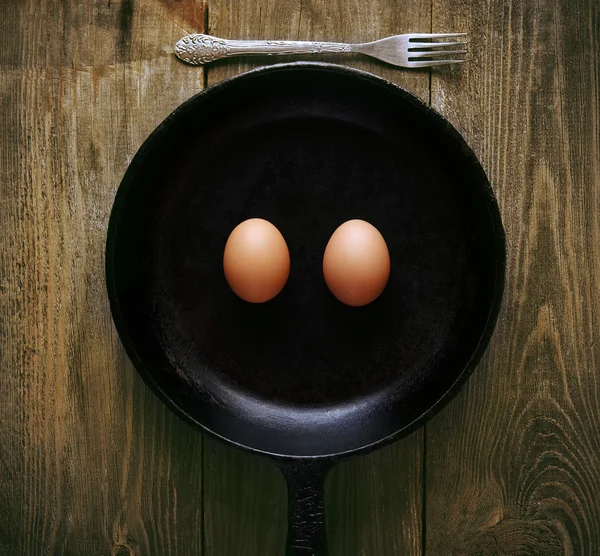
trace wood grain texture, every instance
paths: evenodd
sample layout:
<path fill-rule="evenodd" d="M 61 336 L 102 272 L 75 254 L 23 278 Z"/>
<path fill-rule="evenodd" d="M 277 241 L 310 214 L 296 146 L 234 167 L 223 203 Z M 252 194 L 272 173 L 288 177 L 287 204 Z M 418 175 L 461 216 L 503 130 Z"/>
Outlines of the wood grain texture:
<path fill-rule="evenodd" d="M 124 354 L 113 327 L 104 288 L 103 252 L 108 216 L 121 176 L 142 141 L 172 109 L 203 87 L 241 71 L 276 60 L 267 58 L 227 61 L 203 70 L 182 65 L 172 55 L 172 46 L 183 34 L 205 30 L 230 38 L 298 38 L 358 41 L 411 30 L 469 31 L 471 62 L 432 73 L 426 71 L 410 72 L 356 57 L 314 57 L 350 64 L 387 77 L 431 102 L 462 132 L 484 164 L 500 202 L 508 238 L 509 259 L 505 304 L 489 351 L 464 392 L 423 430 L 377 453 L 340 464 L 327 480 L 328 531 L 331 556 L 407 555 L 464 556 L 595 556 L 600 553 L 600 381 L 599 375 L 600 221 L 600 6 L 596 0 L 421 2 L 417 0 L 211 0 L 208 11 L 201 0 L 6 0 L 0 3 L 0 492 L 0 556 L 174 555 L 282 556 L 286 529 L 286 494 L 282 475 L 269 463 L 203 437 L 172 415 L 143 384 Z"/>
<path fill-rule="evenodd" d="M 206 438 L 203 470 L 205 483 L 204 498 L 205 538 L 205 554 L 236 556 L 267 555 L 283 556 L 285 549 L 285 542 L 287 531 L 287 511 L 285 493 L 285 480 L 279 470 L 270 462 L 264 458 L 247 454 L 227 446 L 220 442 Z"/>
<path fill-rule="evenodd" d="M 327 482 L 326 507 L 329 551 L 332 556 L 384 556 L 421 554 L 422 483 L 421 478 L 423 438 L 421 431 L 381 452 L 341 464 L 332 471 Z M 232 0 L 210 0 L 207 26 L 211 35 L 235 39 L 297 39 L 360 42 L 417 29 L 430 30 L 431 5 L 415 0 L 397 2 L 378 0 L 367 2 L 360 0 L 260 0 L 240 2 Z M 278 556 L 282 554 L 285 539 L 287 510 L 285 486 L 277 470 L 267 462 L 261 463 L 244 454 L 236 454 L 233 449 L 206 440 L 205 475 L 206 555 Z M 340 62 L 373 72 L 401 85 L 425 99 L 429 100 L 429 71 L 409 72 L 364 57 L 340 56 L 310 56 L 310 60 Z M 287 56 L 237 59 L 218 62 L 206 68 L 209 85 L 240 72 L 262 65 L 299 59 Z M 268 500 L 268 517 L 262 512 L 248 512 L 252 508 L 263 508 Z M 232 531 L 237 531 L 238 545 L 233 541 Z"/>
<path fill-rule="evenodd" d="M 434 2 L 433 27 L 465 30 L 470 32 L 472 59 L 462 71 L 432 78 L 432 104 L 455 124 L 480 156 L 500 201 L 508 239 L 508 271 L 504 306 L 490 351 L 463 394 L 427 427 L 426 476 L 426 553 L 438 556 L 455 555 L 594 556 L 600 553 L 600 378 L 598 374 L 600 355 L 598 308 L 600 304 L 600 229 L 597 211 L 600 207 L 600 4 L 594 0 L 531 2 Z"/>
<path fill-rule="evenodd" d="M 2 374 L 0 381 L 0 555 L 78 555 L 201 554 L 202 544 L 202 437 L 174 417 L 143 384 L 122 351 L 112 324 L 104 287 L 104 247 L 109 213 L 117 186 L 130 159 L 146 136 L 173 108 L 201 87 L 199 77 L 177 62 L 164 44 L 173 44 L 187 24 L 186 18 L 205 20 L 202 4 L 180 3 L 176 17 L 170 4 L 156 1 L 30 2 L 9 1 L 0 3 L 0 223 L 0 346 Z"/>

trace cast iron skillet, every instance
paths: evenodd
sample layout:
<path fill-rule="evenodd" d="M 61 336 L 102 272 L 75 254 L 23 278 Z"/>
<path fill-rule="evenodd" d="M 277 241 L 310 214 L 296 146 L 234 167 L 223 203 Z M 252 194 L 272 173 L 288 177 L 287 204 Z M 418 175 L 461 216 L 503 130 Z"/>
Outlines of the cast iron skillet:
<path fill-rule="evenodd" d="M 411 94 L 373 75 L 329 64 L 299 63 L 273 66 L 237 76 L 191 98 L 168 117 L 146 141 L 133 160 L 119 188 L 109 224 L 106 258 L 107 283 L 112 313 L 123 344 L 141 375 L 168 404 L 195 425 L 237 447 L 271 457 L 286 475 L 289 491 L 288 555 L 324 555 L 323 480 L 330 466 L 344 457 L 373 450 L 413 430 L 447 402 L 467 378 L 485 348 L 494 327 L 502 295 L 505 260 L 505 241 L 498 208 L 488 181 L 473 152 L 449 123 Z M 380 298 L 364 308 L 345 307 L 330 294 L 321 275 L 322 254 L 334 228 L 352 217 L 367 220 L 379 229 L 388 243 L 392 262 L 391 280 Z M 221 256 L 229 233 L 242 219 L 263 217 L 278 227 L 289 245 L 292 264 L 290 278 L 282 293 L 267 304 L 253 305 L 239 300 L 225 284 Z"/>

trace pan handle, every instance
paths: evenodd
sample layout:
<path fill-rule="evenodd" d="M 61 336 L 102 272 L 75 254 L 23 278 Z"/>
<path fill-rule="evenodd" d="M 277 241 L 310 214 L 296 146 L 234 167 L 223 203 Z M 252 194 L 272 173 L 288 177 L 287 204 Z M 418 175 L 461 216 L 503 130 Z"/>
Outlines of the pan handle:
<path fill-rule="evenodd" d="M 324 489 L 325 477 L 331 466 L 329 462 L 317 459 L 278 460 L 278 464 L 286 479 L 288 490 L 288 532 L 286 550 L 286 556 L 326 556 L 326 541 L 324 507 Z"/>

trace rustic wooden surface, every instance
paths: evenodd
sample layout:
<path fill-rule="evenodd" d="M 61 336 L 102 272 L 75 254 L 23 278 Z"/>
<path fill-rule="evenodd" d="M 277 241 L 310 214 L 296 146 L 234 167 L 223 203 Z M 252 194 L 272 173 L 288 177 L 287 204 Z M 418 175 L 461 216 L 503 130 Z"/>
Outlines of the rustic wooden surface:
<path fill-rule="evenodd" d="M 596 0 L 541 2 L 466 2 L 434 1 L 433 22 L 435 28 L 463 28 L 471 31 L 473 59 L 461 72 L 439 74 L 432 78 L 432 104 L 456 125 L 480 157 L 499 198 L 508 238 L 508 268 L 504 308 L 489 352 L 464 393 L 428 425 L 426 433 L 426 511 L 424 523 L 428 555 L 520 555 L 569 556 L 600 555 L 600 317 L 600 90 L 600 3 Z"/>
<path fill-rule="evenodd" d="M 460 30 L 470 32 L 472 59 L 465 67 L 412 73 L 360 58 L 335 59 L 383 75 L 430 101 L 458 127 L 480 157 L 499 199 L 508 237 L 509 258 L 505 304 L 489 352 L 465 390 L 424 429 L 378 453 L 345 463 L 332 471 L 326 488 L 330 553 L 338 556 L 455 555 L 597 556 L 600 552 L 600 341 L 600 219 L 600 5 L 597 0 L 509 1 L 329 0 L 209 0 L 208 6 L 197 0 L 5 0 L 0 3 L 0 531 L 0 556 L 83 555 L 133 555 L 282 556 L 285 535 L 286 497 L 282 476 L 269 463 L 204 438 L 171 414 L 140 381 L 121 348 L 112 325 L 104 288 L 103 252 L 107 221 L 115 191 L 129 161 L 146 136 L 173 108 L 205 85 L 269 60 L 218 63 L 207 70 L 185 67 L 174 59 L 171 46 L 183 33 L 204 31 L 234 38 L 300 38 L 357 40 L 412 30 Z"/>
<path fill-rule="evenodd" d="M 170 413 L 145 387 L 124 355 L 113 328 L 105 294 L 103 256 L 108 217 L 115 191 L 130 159 L 145 137 L 171 110 L 201 87 L 201 73 L 188 71 L 164 49 L 182 34 L 182 25 L 204 20 L 202 7 L 181 3 L 175 8 L 159 2 L 61 2 L 36 0 L 0 2 L 0 282 L 0 552 L 1 556 L 82 555 L 128 556 L 132 554 L 197 556 L 202 550 L 202 437 Z"/>

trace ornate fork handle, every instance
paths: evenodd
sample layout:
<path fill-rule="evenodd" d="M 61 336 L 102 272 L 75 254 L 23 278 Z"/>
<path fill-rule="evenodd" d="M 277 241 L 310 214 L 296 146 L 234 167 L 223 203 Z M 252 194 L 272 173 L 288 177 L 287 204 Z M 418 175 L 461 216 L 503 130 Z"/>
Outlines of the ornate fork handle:
<path fill-rule="evenodd" d="M 244 55 L 255 54 L 270 55 L 305 54 L 352 52 L 352 44 L 325 42 L 267 40 L 263 41 L 245 40 L 228 40 L 203 34 L 191 34 L 178 41 L 175 46 L 175 53 L 182 61 L 195 65 L 199 65 L 223 58 Z"/>

